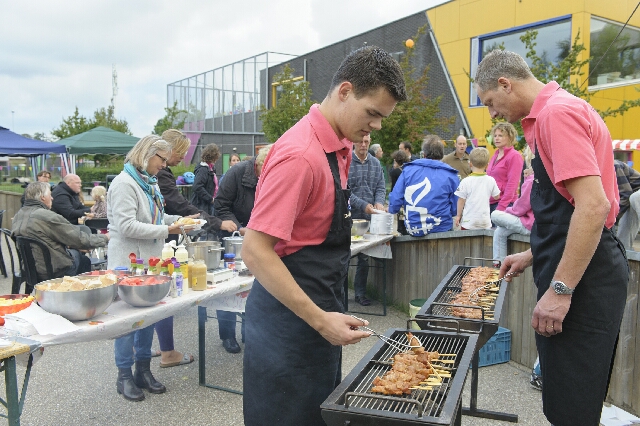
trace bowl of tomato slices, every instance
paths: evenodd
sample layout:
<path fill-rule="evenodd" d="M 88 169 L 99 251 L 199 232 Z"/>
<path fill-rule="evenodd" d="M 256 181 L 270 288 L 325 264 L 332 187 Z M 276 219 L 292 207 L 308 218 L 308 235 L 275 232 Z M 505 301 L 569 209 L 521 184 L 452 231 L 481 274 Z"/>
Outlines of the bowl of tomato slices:
<path fill-rule="evenodd" d="M 132 306 L 139 307 L 146 307 L 155 305 L 167 295 L 170 289 L 171 283 L 171 277 L 158 275 L 141 275 L 139 276 L 130 276 L 118 278 L 118 294 L 121 299 Z"/>

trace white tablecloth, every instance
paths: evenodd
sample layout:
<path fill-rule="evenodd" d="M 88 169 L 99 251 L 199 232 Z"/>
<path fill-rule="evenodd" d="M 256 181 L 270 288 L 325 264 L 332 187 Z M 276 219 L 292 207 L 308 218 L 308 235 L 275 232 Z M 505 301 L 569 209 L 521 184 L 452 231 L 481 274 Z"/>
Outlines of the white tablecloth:
<path fill-rule="evenodd" d="M 394 238 L 394 235 L 383 235 L 365 234 L 364 239 L 356 242 L 351 242 L 351 255 L 352 257 L 362 252 L 367 255 L 378 258 L 388 259 L 392 258 L 391 246 L 387 243 Z"/>
<path fill-rule="evenodd" d="M 221 297 L 247 291 L 251 288 L 254 278 L 238 276 L 230 280 L 216 284 L 213 288 L 202 291 L 192 291 L 181 297 L 175 298 L 167 297 L 154 306 L 141 308 L 133 307 L 122 301 L 112 303 L 105 312 L 88 320 L 73 322 L 80 328 L 74 331 L 58 335 L 37 335 L 27 336 L 31 339 L 38 341 L 44 346 L 82 342 L 98 340 L 112 339 L 128 333 L 136 329 L 156 322 L 171 316 L 180 311 L 189 307 L 205 304 L 210 300 Z"/>
<path fill-rule="evenodd" d="M 243 312 L 247 296 L 253 283 L 254 277 L 237 276 L 230 280 L 216 284 L 213 288 L 202 291 L 191 291 L 182 297 L 176 298 L 167 297 L 153 307 L 139 308 L 133 307 L 122 301 L 113 302 L 104 312 L 88 320 L 74 322 L 79 328 L 73 331 L 57 335 L 32 335 L 27 337 L 39 342 L 44 346 L 110 339 L 124 335 L 136 329 L 159 321 L 189 307 L 200 306 L 237 312 Z M 363 240 L 351 244 L 351 255 L 354 256 L 361 252 L 377 258 L 391 258 L 391 251 L 388 243 L 394 235 L 375 235 L 367 234 Z"/>

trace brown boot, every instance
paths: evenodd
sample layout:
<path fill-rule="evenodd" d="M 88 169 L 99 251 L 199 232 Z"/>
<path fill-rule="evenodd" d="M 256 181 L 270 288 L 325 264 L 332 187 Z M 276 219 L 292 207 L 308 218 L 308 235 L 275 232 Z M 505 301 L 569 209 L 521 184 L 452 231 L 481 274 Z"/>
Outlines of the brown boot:
<path fill-rule="evenodd" d="M 159 394 L 166 392 L 166 387 L 156 380 L 153 376 L 150 370 L 150 358 L 145 360 L 139 360 L 134 363 L 136 367 L 134 377 L 134 381 L 137 386 L 142 389 L 147 389 L 150 393 Z"/>
<path fill-rule="evenodd" d="M 119 368 L 118 371 L 117 386 L 117 390 L 118 394 L 122 394 L 125 399 L 132 401 L 141 401 L 145 399 L 144 394 L 140 388 L 135 384 L 132 373 L 131 368 Z"/>

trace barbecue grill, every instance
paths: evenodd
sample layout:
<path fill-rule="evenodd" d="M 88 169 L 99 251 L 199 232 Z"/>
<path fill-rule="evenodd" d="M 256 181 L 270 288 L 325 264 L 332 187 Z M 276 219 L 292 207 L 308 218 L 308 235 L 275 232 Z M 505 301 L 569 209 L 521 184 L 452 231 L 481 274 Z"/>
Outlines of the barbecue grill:
<path fill-rule="evenodd" d="M 461 306 L 452 303 L 453 298 L 462 290 L 462 280 L 474 266 L 460 265 L 454 265 L 426 302 L 412 321 L 416 322 L 421 329 L 449 329 L 452 321 L 465 333 L 476 333 L 478 337 L 474 351 L 472 362 L 471 393 L 470 406 L 462 408 L 462 413 L 466 415 L 513 422 L 518 422 L 517 415 L 478 409 L 477 404 L 478 376 L 478 352 L 495 333 L 499 326 L 499 322 L 507 288 L 507 282 L 502 280 L 498 283 L 499 289 L 498 295 L 490 309 L 482 309 L 480 319 L 463 318 L 453 315 L 452 308 Z M 494 261 L 490 259 L 465 258 L 465 263 L 469 260 Z M 472 306 L 462 306 L 467 308 Z"/>
<path fill-rule="evenodd" d="M 416 316 L 416 323 L 422 328 L 448 328 L 445 322 L 438 320 L 455 320 L 459 322 L 461 331 L 479 334 L 478 345 L 478 351 L 497 331 L 507 287 L 506 282 L 503 281 L 497 284 L 499 288 L 498 296 L 492 306 L 494 312 L 477 307 L 469 306 L 465 307 L 479 310 L 483 318 L 479 319 L 463 318 L 453 315 L 452 308 L 463 306 L 452 303 L 452 299 L 460 293 L 462 286 L 462 280 L 469 272 L 474 267 L 470 266 L 454 265 L 420 310 Z"/>
<path fill-rule="evenodd" d="M 477 335 L 472 334 L 435 331 L 420 331 L 412 330 L 411 332 L 429 352 L 437 352 L 448 355 L 440 357 L 451 362 L 431 361 L 436 369 L 440 363 L 452 374 L 450 378 L 443 377 L 441 385 L 428 390 L 414 389 L 410 395 L 390 396 L 370 392 L 374 378 L 382 376 L 391 369 L 392 364 L 389 360 L 399 353 L 397 349 L 382 341 L 377 342 L 321 406 L 322 416 L 328 426 L 360 425 L 381 426 L 404 424 L 411 425 L 448 425 L 459 424 L 461 396 L 464 383 L 477 343 Z M 401 341 L 406 341 L 405 333 L 410 330 L 398 329 L 388 329 L 384 336 Z"/>

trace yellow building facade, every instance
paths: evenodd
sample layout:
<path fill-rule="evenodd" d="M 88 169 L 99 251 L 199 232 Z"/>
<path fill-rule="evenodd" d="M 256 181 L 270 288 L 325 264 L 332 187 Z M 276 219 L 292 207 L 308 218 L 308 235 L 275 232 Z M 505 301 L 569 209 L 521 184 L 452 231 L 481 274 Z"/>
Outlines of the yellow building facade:
<path fill-rule="evenodd" d="M 577 34 L 587 50 L 582 52 L 582 60 L 591 56 L 591 38 L 604 32 L 603 28 L 611 33 L 622 27 L 632 14 L 637 5 L 636 1 L 624 0 L 454 0 L 431 9 L 427 13 L 446 66 L 465 112 L 473 137 L 477 138 L 480 145 L 490 146 L 485 139 L 485 135 L 492 125 L 487 108 L 474 103 L 475 96 L 468 75 L 474 73 L 474 63 L 478 62 L 483 46 L 493 40 L 502 41 L 510 35 L 512 39 L 528 29 L 538 30 L 549 26 L 560 29 L 569 36 L 572 44 Z M 592 95 L 590 102 L 598 111 L 617 107 L 625 99 L 631 100 L 640 98 L 640 73 L 628 71 L 629 61 L 640 64 L 640 9 L 630 19 L 623 35 L 628 45 L 619 51 L 620 64 L 628 72 L 598 72 L 607 68 L 599 65 L 589 80 L 588 88 Z M 640 139 L 640 107 L 628 110 L 623 116 L 610 117 L 605 120 L 613 139 Z M 633 167 L 640 171 L 640 151 L 615 151 L 616 158 L 627 161 L 633 161 Z M 584 85 L 590 67 L 583 67 L 584 74 L 578 77 Z M 638 48 L 634 45 L 638 33 Z"/>

